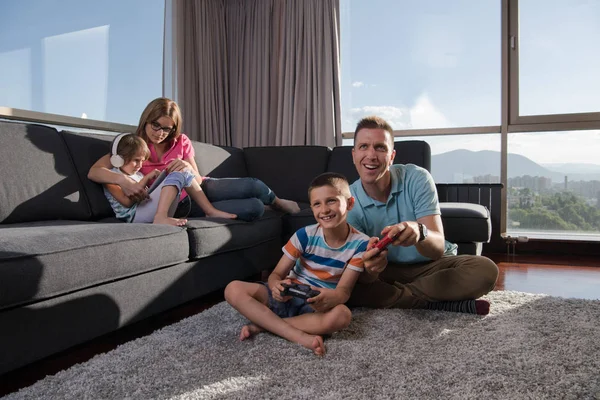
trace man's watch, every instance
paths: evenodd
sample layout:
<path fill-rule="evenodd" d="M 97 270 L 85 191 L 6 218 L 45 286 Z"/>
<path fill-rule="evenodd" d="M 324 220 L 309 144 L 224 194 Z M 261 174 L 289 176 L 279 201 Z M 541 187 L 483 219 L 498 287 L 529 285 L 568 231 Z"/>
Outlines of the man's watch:
<path fill-rule="evenodd" d="M 428 232 L 427 228 L 424 224 L 420 223 L 418 223 L 419 231 L 419 237 L 418 242 L 422 242 L 423 241 L 427 238 Z"/>

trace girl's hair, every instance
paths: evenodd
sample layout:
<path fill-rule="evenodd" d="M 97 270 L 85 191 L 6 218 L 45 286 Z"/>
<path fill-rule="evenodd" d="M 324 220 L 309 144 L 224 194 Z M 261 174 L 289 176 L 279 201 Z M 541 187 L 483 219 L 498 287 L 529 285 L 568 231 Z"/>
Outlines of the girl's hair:
<path fill-rule="evenodd" d="M 150 155 L 150 151 L 147 144 L 145 140 L 135 134 L 131 133 L 121 137 L 117 146 L 117 154 L 123 158 L 126 163 L 131 160 L 135 157 L 141 154 L 144 158 L 144 161 L 148 159 Z"/>
<path fill-rule="evenodd" d="M 174 123 L 173 129 L 165 140 L 170 143 L 177 139 L 181 133 L 181 121 L 182 121 L 180 109 L 176 102 L 167 98 L 161 98 L 163 97 L 152 100 L 146 107 L 142 113 L 139 122 L 136 132 L 136 134 L 148 142 L 148 138 L 145 131 L 146 125 L 155 122 L 160 118 L 164 116 L 170 117 Z"/>

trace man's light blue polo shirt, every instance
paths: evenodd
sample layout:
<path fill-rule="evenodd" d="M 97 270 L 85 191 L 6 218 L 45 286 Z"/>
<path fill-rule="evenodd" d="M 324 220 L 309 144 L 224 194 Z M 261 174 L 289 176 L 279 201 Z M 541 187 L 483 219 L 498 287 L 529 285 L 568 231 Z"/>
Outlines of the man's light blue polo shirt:
<path fill-rule="evenodd" d="M 419 218 L 430 215 L 441 215 L 435 184 L 431 175 L 426 169 L 412 164 L 395 164 L 390 167 L 391 179 L 391 191 L 386 204 L 367 196 L 359 178 L 349 187 L 355 200 L 355 204 L 353 209 L 349 211 L 348 222 L 357 229 L 370 236 L 380 237 L 382 228 L 405 221 L 415 221 Z M 420 254 L 415 247 L 389 246 L 388 261 L 396 263 L 413 263 L 429 261 L 430 259 Z M 446 241 L 445 255 L 456 255 L 457 245 Z"/>

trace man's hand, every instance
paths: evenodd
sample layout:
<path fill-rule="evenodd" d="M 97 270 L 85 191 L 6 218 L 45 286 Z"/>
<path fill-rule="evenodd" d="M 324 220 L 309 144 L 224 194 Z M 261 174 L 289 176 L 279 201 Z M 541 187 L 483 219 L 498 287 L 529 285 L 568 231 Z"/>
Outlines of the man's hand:
<path fill-rule="evenodd" d="M 169 173 L 174 171 L 181 172 L 188 170 L 194 172 L 196 172 L 195 171 L 191 165 L 191 164 L 186 161 L 179 159 L 174 159 L 168 164 L 166 168 Z"/>
<path fill-rule="evenodd" d="M 318 312 L 323 312 L 327 311 L 340 304 L 343 304 L 347 299 L 344 300 L 341 293 L 339 291 L 332 289 L 316 287 L 311 287 L 311 288 L 320 292 L 320 294 L 311 298 L 307 299 L 307 303 L 309 303 L 314 310 Z"/>
<path fill-rule="evenodd" d="M 418 224 L 416 221 L 405 221 L 398 224 L 385 227 L 381 232 L 382 236 L 393 236 L 397 235 L 396 239 L 392 243 L 392 245 L 407 247 L 417 244 L 418 240 L 420 236 Z"/>
<path fill-rule="evenodd" d="M 283 284 L 289 285 L 293 284 L 292 283 L 290 279 L 286 279 L 282 280 L 276 280 L 272 282 L 271 281 L 271 286 L 270 288 L 272 297 L 277 301 L 281 302 L 285 302 L 289 300 L 292 296 L 281 296 L 281 293 L 284 289 Z"/>

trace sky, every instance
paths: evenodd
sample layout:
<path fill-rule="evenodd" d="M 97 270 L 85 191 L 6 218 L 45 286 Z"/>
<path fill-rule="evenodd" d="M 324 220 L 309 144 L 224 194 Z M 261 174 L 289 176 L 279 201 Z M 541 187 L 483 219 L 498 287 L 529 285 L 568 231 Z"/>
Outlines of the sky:
<path fill-rule="evenodd" d="M 386 119 L 394 129 L 449 128 L 475 126 L 495 126 L 501 124 L 501 36 L 500 1 L 462 0 L 425 0 L 418 2 L 410 0 L 341 0 L 342 128 L 345 132 L 353 131 L 357 121 L 365 115 L 378 115 Z M 600 111 L 600 51 L 589 51 L 600 43 L 600 0 L 520 0 L 520 31 L 520 114 L 525 115 Z M 509 136 L 509 151 L 526 156 L 539 163 L 564 162 L 600 164 L 600 130 L 575 132 L 523 133 Z M 433 155 L 459 148 L 500 151 L 500 135 L 423 136 L 430 143 Z"/>
<path fill-rule="evenodd" d="M 0 77 L 0 106 L 80 117 L 85 114 L 87 118 L 136 125 L 143 109 L 149 101 L 162 95 L 162 68 L 164 21 L 164 0 L 2 0 L 0 19 L 0 63 L 2 70 Z"/>
<path fill-rule="evenodd" d="M 500 36 L 500 0 L 340 0 L 342 125 L 343 131 L 351 131 L 362 116 L 376 114 L 386 118 L 395 129 L 456 127 L 500 125 L 500 75 L 501 59 Z M 2 0 L 0 19 L 0 106 L 18 108 L 136 125 L 141 111 L 150 100 L 162 95 L 162 71 L 164 16 L 164 0 Z M 523 114 L 600 111 L 600 51 L 589 51 L 600 43 L 600 0 L 520 0 L 521 110 Z M 592 131 L 518 134 L 509 136 L 509 151 L 524 155 L 539 163 L 557 162 L 600 163 L 600 130 Z M 459 148 L 500 151 L 500 135 L 426 136 L 434 155 Z"/>

